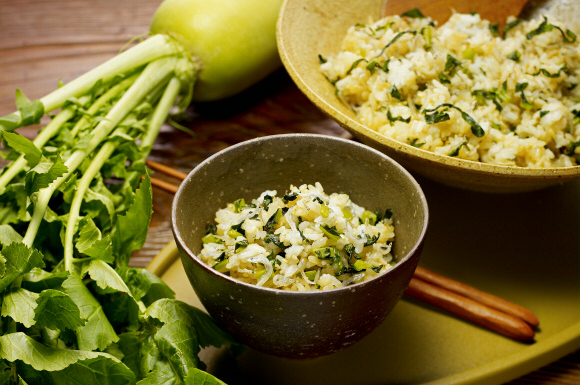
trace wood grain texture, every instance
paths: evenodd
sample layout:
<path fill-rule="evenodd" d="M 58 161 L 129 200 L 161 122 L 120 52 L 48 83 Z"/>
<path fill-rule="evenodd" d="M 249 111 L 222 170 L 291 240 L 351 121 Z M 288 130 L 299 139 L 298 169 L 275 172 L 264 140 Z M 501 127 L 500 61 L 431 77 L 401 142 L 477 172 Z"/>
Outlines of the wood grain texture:
<path fill-rule="evenodd" d="M 61 78 L 65 83 L 114 55 L 133 39 L 146 34 L 150 20 L 160 0 L 54 0 L 49 2 L 42 0 L 0 0 L 0 114 L 10 113 L 14 108 L 14 89 L 19 88 L 30 98 L 37 98 L 51 91 Z M 165 124 L 151 155 L 152 160 L 167 164 L 186 173 L 210 155 L 233 144 L 259 136 L 297 132 L 316 133 L 348 137 L 345 131 L 314 107 L 294 85 L 284 70 L 280 69 L 262 82 L 238 96 L 220 102 L 196 104 L 187 111 L 187 120 L 182 123 L 196 133 L 192 136 Z M 132 257 L 131 265 L 145 267 L 172 237 L 169 223 L 172 194 L 156 189 L 154 193 L 154 213 L 146 245 Z M 512 382 L 512 385 L 537 384 L 580 384 L 580 353 L 576 352 L 548 366 Z M 19 131 L 30 138 L 36 134 L 37 126 Z M 502 2 L 489 1 L 490 9 L 498 11 L 502 8 Z M 441 6 L 441 1 L 427 1 L 434 9 L 449 10 Z M 425 14 L 433 8 L 422 8 Z M 158 176 L 176 182 L 167 176 Z"/>

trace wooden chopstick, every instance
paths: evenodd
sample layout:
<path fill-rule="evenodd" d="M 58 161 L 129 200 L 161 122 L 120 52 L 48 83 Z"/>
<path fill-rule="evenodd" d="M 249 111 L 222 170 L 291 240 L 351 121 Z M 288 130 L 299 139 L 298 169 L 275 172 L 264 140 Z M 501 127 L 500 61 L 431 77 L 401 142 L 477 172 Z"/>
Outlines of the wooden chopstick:
<path fill-rule="evenodd" d="M 174 184 L 157 178 L 151 177 L 150 176 L 151 183 L 152 185 L 160 188 L 166 191 L 174 194 L 177 193 L 179 186 Z"/>
<path fill-rule="evenodd" d="M 533 312 L 509 301 L 433 272 L 422 267 L 418 266 L 415 271 L 413 276 L 405 293 L 410 296 L 445 310 L 459 317 L 513 339 L 521 341 L 531 341 L 535 335 L 534 329 L 539 325 L 538 319 Z M 187 175 L 164 165 L 147 160 L 147 165 L 156 171 L 162 172 L 173 177 L 183 180 Z M 166 181 L 151 177 L 151 184 L 171 193 L 176 193 L 178 186 Z"/>
<path fill-rule="evenodd" d="M 187 177 L 187 174 L 174 169 L 168 166 L 151 160 L 147 160 L 146 165 L 153 170 L 160 172 L 178 179 L 182 181 Z M 151 183 L 152 185 L 160 188 L 168 192 L 175 194 L 180 186 L 154 177 L 150 177 Z"/>
<path fill-rule="evenodd" d="M 148 160 L 147 159 L 146 164 L 147 166 L 156 171 L 158 171 L 173 177 L 183 180 L 187 177 L 187 174 L 174 169 L 168 166 L 154 161 Z"/>
<path fill-rule="evenodd" d="M 508 314 L 469 298 L 427 282 L 414 275 L 409 284 L 405 293 L 410 296 L 445 310 L 455 315 L 508 337 L 517 340 L 524 341 L 528 341 L 534 338 L 535 333 L 531 326 L 522 319 L 518 317 Z"/>
<path fill-rule="evenodd" d="M 523 320 L 533 328 L 538 327 L 539 321 L 535 314 L 529 310 L 511 302 L 457 281 L 448 278 L 433 272 L 422 267 L 418 266 L 414 276 L 424 281 L 448 290 L 458 294 L 472 299 L 478 302 L 510 315 L 517 317 Z"/>

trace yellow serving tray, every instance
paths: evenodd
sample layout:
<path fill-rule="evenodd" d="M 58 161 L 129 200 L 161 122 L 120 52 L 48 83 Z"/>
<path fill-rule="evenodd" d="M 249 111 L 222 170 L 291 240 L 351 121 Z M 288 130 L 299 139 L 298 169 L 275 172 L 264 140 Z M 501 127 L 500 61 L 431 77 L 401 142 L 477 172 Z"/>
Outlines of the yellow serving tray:
<path fill-rule="evenodd" d="M 486 194 L 457 190 L 424 180 L 420 180 L 430 205 L 431 222 L 420 264 L 439 273 L 469 284 L 522 305 L 535 312 L 541 323 L 534 343 L 517 342 L 457 318 L 429 305 L 404 297 L 381 326 L 360 342 L 334 355 L 311 360 L 296 361 L 269 356 L 250 349 L 235 360 L 228 351 L 211 349 L 202 352 L 202 360 L 208 364 L 208 370 L 229 384 L 350 384 L 500 384 L 521 376 L 568 354 L 580 347 L 580 182 L 525 194 Z M 173 241 L 151 263 L 148 269 L 161 276 L 176 293 L 177 298 L 198 307 L 203 308 L 188 281 Z"/>

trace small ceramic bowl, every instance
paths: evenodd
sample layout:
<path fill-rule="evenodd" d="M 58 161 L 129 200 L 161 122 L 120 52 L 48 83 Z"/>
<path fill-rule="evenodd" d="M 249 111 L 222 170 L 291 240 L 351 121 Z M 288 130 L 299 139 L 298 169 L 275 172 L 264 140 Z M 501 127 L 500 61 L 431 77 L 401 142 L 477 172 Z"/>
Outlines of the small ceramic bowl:
<path fill-rule="evenodd" d="M 335 94 L 335 89 L 320 71 L 319 55 L 325 56 L 339 51 L 341 40 L 350 26 L 379 19 L 382 13 L 385 0 L 292 0 L 284 3 L 280 13 L 277 28 L 278 49 L 284 66 L 301 91 L 320 109 L 339 123 L 360 141 L 385 153 L 411 171 L 450 186 L 479 191 L 500 193 L 529 191 L 580 179 L 580 166 L 555 168 L 535 169 L 487 164 L 432 153 L 388 138 L 358 122 L 354 112 L 339 101 Z M 478 2 L 472 2 L 473 11 L 478 11 Z M 384 9 L 388 12 L 388 2 Z"/>
<path fill-rule="evenodd" d="M 358 341 L 378 326 L 401 298 L 417 266 L 428 223 L 428 209 L 425 197 L 420 187 L 406 170 L 384 154 L 354 141 L 329 136 L 310 134 L 290 134 L 264 137 L 240 143 L 218 153 L 198 165 L 182 183 L 174 198 L 172 209 L 172 228 L 186 273 L 200 301 L 219 326 L 247 345 L 265 353 L 292 358 L 305 358 L 326 355 L 340 350 Z M 392 208 L 395 228 L 394 256 L 398 262 L 392 269 L 372 279 L 345 287 L 326 291 L 294 292 L 262 287 L 242 282 L 216 271 L 198 258 L 207 223 L 214 223 L 217 210 L 240 198 L 250 201 L 266 190 L 277 190 L 279 194 L 286 192 L 291 185 L 312 184 L 320 182 L 327 193 L 340 192 L 348 194 L 354 202 L 366 208 Z"/>

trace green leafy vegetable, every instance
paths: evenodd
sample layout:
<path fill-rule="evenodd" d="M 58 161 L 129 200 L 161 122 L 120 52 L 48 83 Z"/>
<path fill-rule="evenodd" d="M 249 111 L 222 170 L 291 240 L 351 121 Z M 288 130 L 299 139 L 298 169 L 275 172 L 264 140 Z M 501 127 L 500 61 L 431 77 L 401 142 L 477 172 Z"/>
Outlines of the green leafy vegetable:
<path fill-rule="evenodd" d="M 186 48 L 161 26 L 160 17 L 156 16 L 152 28 L 156 33 L 93 70 L 35 101 L 30 101 L 20 90 L 16 90 L 16 111 L 0 118 L 3 158 L 10 162 L 0 170 L 0 376 L 2 384 L 60 384 L 81 382 L 86 385 L 166 383 L 183 384 L 198 381 L 208 384 L 223 383 L 206 372 L 198 354 L 202 347 L 227 345 L 236 348 L 240 346 L 217 327 L 206 314 L 174 299 L 174 293 L 160 278 L 145 270 L 129 267 L 130 255 L 144 245 L 152 212 L 152 189 L 145 163 L 162 126 L 173 110 L 182 111 L 193 98 L 195 81 L 201 70 Z M 212 84 L 221 89 L 208 92 L 206 80 L 196 84 L 195 93 L 201 100 L 223 97 L 239 90 L 237 81 L 220 79 Z M 238 72 L 238 66 L 230 65 L 227 72 L 237 73 L 242 88 L 266 74 L 259 65 L 249 66 L 256 74 Z M 45 114 L 49 121 L 31 141 L 18 133 L 18 128 L 38 123 Z M 208 3 L 194 0 L 184 3 L 190 11 L 206 7 Z M 253 30 L 264 23 L 254 20 L 246 28 Z M 247 206 L 241 199 L 235 207 L 239 212 Z M 161 7 L 162 15 L 173 0 L 166 0 Z M 273 41 L 275 18 L 269 18 Z M 208 234 L 216 238 L 215 229 L 209 229 Z M 270 2 L 276 11 L 280 2 Z M 244 49 L 238 59 L 249 53 Z"/>
<path fill-rule="evenodd" d="M 330 239 L 337 241 L 341 238 L 342 233 L 341 232 L 337 230 L 335 226 L 321 225 L 320 228 L 323 233 Z"/>
<path fill-rule="evenodd" d="M 336 247 L 332 246 L 321 248 L 313 250 L 315 256 L 320 259 L 326 260 L 330 260 L 335 273 L 335 276 L 339 276 L 347 272 L 348 268 L 345 266 L 339 251 Z"/>
<path fill-rule="evenodd" d="M 364 58 L 360 58 L 353 62 L 351 66 L 346 73 L 346 75 L 350 74 L 359 64 L 360 63 L 364 61 L 366 62 L 367 60 Z"/>
<path fill-rule="evenodd" d="M 573 108 L 572 112 L 574 116 L 574 124 L 580 124 L 580 110 L 574 109 Z"/>
<path fill-rule="evenodd" d="M 580 155 L 576 151 L 580 146 L 580 140 L 578 141 L 572 141 L 566 146 L 560 149 L 561 152 L 567 155 L 576 157 L 576 159 L 580 159 Z"/>
<path fill-rule="evenodd" d="M 295 201 L 297 199 L 298 195 L 298 193 L 294 192 L 290 193 L 283 196 L 283 199 L 284 203 L 287 203 L 291 201 Z"/>
<path fill-rule="evenodd" d="M 473 60 L 475 57 L 476 53 L 475 49 L 474 49 L 470 47 L 462 52 L 462 57 L 467 60 Z"/>
<path fill-rule="evenodd" d="M 35 321 L 38 326 L 54 330 L 59 330 L 63 331 L 67 329 L 76 330 L 85 325 L 86 319 L 81 317 L 79 309 L 69 295 L 58 290 L 52 289 L 42 290 L 36 301 L 37 305 L 35 312 L 37 315 Z"/>
<path fill-rule="evenodd" d="M 205 244 L 206 243 L 223 243 L 223 240 L 216 237 L 216 236 L 212 234 L 208 234 L 202 238 L 202 242 Z"/>
<path fill-rule="evenodd" d="M 0 291 L 4 290 L 22 275 L 28 273 L 34 268 L 43 268 L 45 265 L 41 253 L 34 249 L 32 249 L 20 242 L 15 242 L 3 247 L 1 255 L 3 258 L 4 265 L 3 274 L 0 280 Z"/>
<path fill-rule="evenodd" d="M 367 239 L 364 245 L 365 246 L 370 246 L 376 243 L 378 240 L 380 236 L 380 234 L 374 235 L 375 236 L 371 236 L 367 234 L 366 233 L 366 237 Z"/>
<path fill-rule="evenodd" d="M 244 249 L 249 245 L 249 243 L 247 239 L 245 239 L 235 243 L 234 250 L 235 253 L 238 253 Z"/>
<path fill-rule="evenodd" d="M 441 83 L 451 83 L 449 77 L 453 77 L 457 71 L 461 66 L 461 62 L 451 55 L 447 54 L 446 62 L 443 73 L 442 71 L 438 76 Z"/>
<path fill-rule="evenodd" d="M 436 107 L 435 109 L 429 110 L 424 111 L 425 121 L 429 124 L 433 124 L 445 121 L 450 120 L 450 117 L 446 110 L 439 111 L 438 112 Z M 430 114 L 428 112 L 434 112 Z"/>
<path fill-rule="evenodd" d="M 448 155 L 452 157 L 460 155 L 459 154 L 460 149 L 464 146 L 467 146 L 467 142 L 465 141 L 463 142 L 449 153 Z"/>
<path fill-rule="evenodd" d="M 419 140 L 418 138 L 414 138 L 410 141 L 410 145 L 414 147 L 418 148 L 422 147 L 425 143 L 426 142 L 419 142 Z"/>
<path fill-rule="evenodd" d="M 502 36 L 505 40 L 507 34 L 510 30 L 514 28 L 521 23 L 521 19 L 518 19 L 516 18 L 505 25 L 502 30 Z"/>
<path fill-rule="evenodd" d="M 442 72 L 438 74 L 439 81 L 443 84 L 447 84 L 451 83 L 449 77 Z"/>
<path fill-rule="evenodd" d="M 23 154 L 29 167 L 33 168 L 41 161 L 42 155 L 41 151 L 28 139 L 18 134 L 11 132 L 4 132 L 2 135 L 8 146 L 18 152 Z"/>
<path fill-rule="evenodd" d="M 411 116 L 404 118 L 400 116 L 398 116 L 394 117 L 391 112 L 390 109 L 387 109 L 387 118 L 389 121 L 391 125 L 396 121 L 400 121 L 405 123 L 409 123 L 411 119 Z"/>
<path fill-rule="evenodd" d="M 22 288 L 13 288 L 5 293 L 2 299 L 2 317 L 11 317 L 14 321 L 19 322 L 25 327 L 30 328 L 35 322 L 35 309 L 37 308 L 38 304 L 37 300 L 39 296 L 38 294 L 29 291 Z"/>
<path fill-rule="evenodd" d="M 454 75 L 457 70 L 461 65 L 461 62 L 458 60 L 453 56 L 449 54 L 447 54 L 446 65 L 445 63 L 444 71 L 448 73 L 452 76 Z"/>
<path fill-rule="evenodd" d="M 391 219 L 393 215 L 393 213 L 392 209 L 388 208 L 386 209 L 385 209 L 384 213 L 380 214 L 379 210 L 376 210 L 375 212 L 377 216 L 377 221 L 383 221 L 381 220 Z"/>
<path fill-rule="evenodd" d="M 558 71 L 554 73 L 550 73 L 550 72 L 543 68 L 540 68 L 537 72 L 532 74 L 532 76 L 538 76 L 540 73 L 547 77 L 554 78 L 558 77 L 562 74 L 560 73 L 565 73 L 568 69 L 567 65 L 565 63 Z"/>
<path fill-rule="evenodd" d="M 367 220 L 371 226 L 376 224 L 378 220 L 378 216 L 376 212 L 373 212 L 369 210 L 365 210 L 362 215 L 360 219 L 361 219 L 361 223 L 365 223 Z"/>
<path fill-rule="evenodd" d="M 352 266 L 353 266 L 354 270 L 355 270 L 358 272 L 363 271 L 367 269 L 372 267 L 373 266 L 369 264 L 359 259 L 360 260 L 356 260 Z"/>
<path fill-rule="evenodd" d="M 497 89 L 494 90 L 495 93 L 498 99 L 502 100 L 501 101 L 509 103 L 511 101 L 511 97 L 510 96 L 507 92 L 507 81 L 504 81 L 501 88 Z"/>
<path fill-rule="evenodd" d="M 234 208 L 234 212 L 236 213 L 240 213 L 243 207 L 245 207 L 245 200 L 242 198 L 239 199 L 233 202 Z"/>
<path fill-rule="evenodd" d="M 262 205 L 266 211 L 267 210 L 269 209 L 269 205 L 273 202 L 273 197 L 269 195 L 265 195 L 263 199 Z"/>
<path fill-rule="evenodd" d="M 165 373 L 163 377 L 170 375 L 176 376 L 185 384 L 192 383 L 194 377 L 200 379 L 201 383 L 218 384 L 222 383 L 203 371 L 204 368 L 197 357 L 201 349 L 210 346 L 231 346 L 234 342 L 230 337 L 214 325 L 209 316 L 198 309 L 181 302 L 163 299 L 156 302 L 148 308 L 144 315 L 145 319 L 153 327 L 152 342 L 157 346 L 158 351 L 154 356 L 150 356 L 150 361 L 148 365 Z M 159 375 L 154 373 L 154 378 Z"/>
<path fill-rule="evenodd" d="M 65 369 L 71 365 L 81 361 L 100 358 L 111 361 L 111 363 L 120 363 L 117 359 L 107 353 L 77 350 L 52 348 L 46 346 L 30 337 L 22 332 L 17 332 L 0 336 L 1 358 L 10 362 L 18 360 L 30 366 L 37 371 L 59 371 Z M 135 378 L 128 371 L 126 376 Z"/>
<path fill-rule="evenodd" d="M 444 103 L 434 108 L 423 110 L 425 117 L 427 123 L 431 124 L 440 122 L 451 119 L 450 117 L 445 111 L 450 108 L 452 108 L 459 111 L 464 121 L 465 121 L 470 125 L 472 133 L 477 137 L 481 137 L 486 133 L 483 129 L 471 116 L 452 104 L 448 103 Z M 445 109 L 441 111 L 437 111 L 441 108 Z"/>
<path fill-rule="evenodd" d="M 424 46 L 423 46 L 425 50 L 430 50 L 432 47 L 432 40 L 433 30 L 431 26 L 427 26 L 423 28 L 422 28 L 420 32 L 421 34 L 424 38 L 425 42 Z"/>
<path fill-rule="evenodd" d="M 517 83 L 515 89 L 515 91 L 520 93 L 521 103 L 520 101 L 520 106 L 525 109 L 529 110 L 533 108 L 533 104 L 528 101 L 525 95 L 524 91 L 527 87 L 529 85 L 526 81 L 521 83 Z"/>
<path fill-rule="evenodd" d="M 13 126 L 7 127 L 10 130 L 14 129 L 18 127 L 25 126 L 37 123 L 44 114 L 45 111 L 44 106 L 40 101 L 31 101 L 17 88 L 16 93 L 15 103 L 18 110 L 19 118 L 17 122 L 15 120 Z"/>
<path fill-rule="evenodd" d="M 282 208 L 278 208 L 274 214 L 270 217 L 264 226 L 264 230 L 268 232 L 271 232 L 279 222 L 281 218 L 284 213 L 284 211 Z"/>
<path fill-rule="evenodd" d="M 501 112 L 503 108 L 499 100 L 499 97 L 496 89 L 490 91 L 484 90 L 476 90 L 472 91 L 472 95 L 474 95 L 478 104 L 482 105 L 486 104 L 486 100 L 491 100 L 495 106 L 496 106 L 497 110 Z"/>
<path fill-rule="evenodd" d="M 243 222 L 240 222 L 240 223 L 236 225 L 232 225 L 228 233 L 232 232 L 233 238 L 236 238 L 241 235 L 241 236 L 245 236 L 245 231 L 242 227 Z"/>
<path fill-rule="evenodd" d="M 408 30 L 397 33 L 393 39 L 387 43 L 375 57 L 379 57 L 384 53 L 386 49 L 396 42 L 397 40 L 403 36 L 403 35 L 408 34 L 416 35 L 417 31 L 413 30 Z"/>
<path fill-rule="evenodd" d="M 304 274 L 308 280 L 313 281 L 315 280 L 317 272 L 317 270 L 308 270 L 310 271 L 305 271 Z"/>
<path fill-rule="evenodd" d="M 266 243 L 271 243 L 283 249 L 287 248 L 287 246 L 282 242 L 281 241 L 278 235 L 274 234 L 267 234 L 264 240 L 265 240 Z"/>
<path fill-rule="evenodd" d="M 400 101 L 402 101 L 404 100 L 401 95 L 400 92 L 397 87 L 393 84 L 389 89 L 387 92 L 394 98 Z"/>
<path fill-rule="evenodd" d="M 348 264 L 351 268 L 344 268 L 342 272 L 343 273 L 345 272 L 354 273 L 363 271 L 367 269 L 371 269 L 377 273 L 379 273 L 383 266 L 384 265 L 375 266 L 363 261 L 361 255 L 357 253 L 353 244 L 348 244 L 344 246 L 343 251 L 346 255 Z M 365 246 L 369 246 L 366 243 Z"/>
<path fill-rule="evenodd" d="M 521 53 L 518 51 L 516 50 L 507 55 L 507 58 L 516 62 L 519 62 L 521 57 Z"/>
<path fill-rule="evenodd" d="M 526 34 L 526 38 L 529 40 L 538 35 L 551 31 L 555 28 L 560 31 L 563 38 L 564 42 L 568 43 L 572 43 L 576 41 L 576 35 L 571 31 L 569 29 L 565 32 L 558 26 L 548 23 L 547 18 L 544 16 L 542 23 L 535 29 L 531 31 Z"/>
<path fill-rule="evenodd" d="M 390 72 L 388 67 L 390 59 L 385 61 L 382 65 L 375 61 L 374 60 L 368 63 L 366 67 L 366 69 L 370 71 L 371 75 L 374 74 L 377 68 L 380 69 L 386 73 Z"/>
<path fill-rule="evenodd" d="M 416 18 L 426 18 L 418 8 L 414 8 L 414 9 L 409 10 L 402 13 L 401 16 L 405 17 Z"/>

